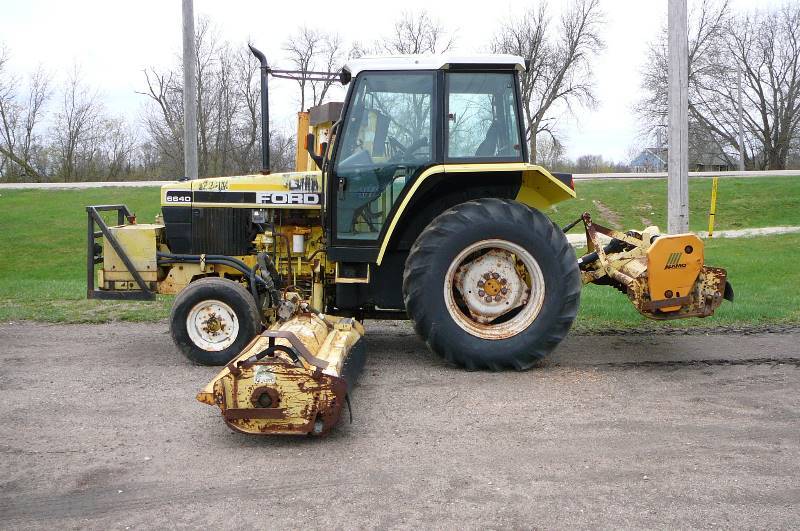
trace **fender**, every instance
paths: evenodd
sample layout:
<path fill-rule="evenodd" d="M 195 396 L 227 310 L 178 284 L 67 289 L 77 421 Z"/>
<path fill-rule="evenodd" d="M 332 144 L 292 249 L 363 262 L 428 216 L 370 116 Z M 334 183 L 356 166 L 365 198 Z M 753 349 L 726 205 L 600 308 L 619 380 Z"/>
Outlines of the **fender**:
<path fill-rule="evenodd" d="M 410 188 L 398 207 L 389 225 L 381 244 L 376 263 L 381 264 L 396 228 L 402 218 L 406 208 L 417 191 L 427 178 L 439 174 L 449 174 L 485 172 L 517 172 L 522 174 L 519 190 L 515 199 L 524 204 L 542 210 L 562 201 L 575 198 L 575 191 L 555 177 L 543 167 L 527 163 L 497 163 L 473 164 L 448 164 L 432 166 L 419 175 Z"/>

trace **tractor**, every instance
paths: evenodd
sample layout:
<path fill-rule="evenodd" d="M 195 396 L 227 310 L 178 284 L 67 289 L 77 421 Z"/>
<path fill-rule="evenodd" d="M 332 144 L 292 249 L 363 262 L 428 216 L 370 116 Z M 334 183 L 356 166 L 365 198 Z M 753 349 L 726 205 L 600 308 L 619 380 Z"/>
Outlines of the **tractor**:
<path fill-rule="evenodd" d="M 220 408 L 229 427 L 248 433 L 328 433 L 339 418 L 364 359 L 363 319 L 409 319 L 432 352 L 453 364 L 472 370 L 528 369 L 552 351 L 566 336 L 577 314 L 583 284 L 606 284 L 623 292 L 643 315 L 655 319 L 710 316 L 725 298 L 734 298 L 725 270 L 704 266 L 703 243 L 695 234 L 665 235 L 655 227 L 623 233 L 599 226 L 585 213 L 563 230 L 543 214 L 550 206 L 576 197 L 572 175 L 553 173 L 528 161 L 518 76 L 527 67 L 521 57 L 508 55 L 375 57 L 350 60 L 340 73 L 305 73 L 301 75 L 334 76 L 348 88 L 344 104 L 330 103 L 299 114 L 297 172 L 270 173 L 268 77 L 291 77 L 299 73 L 270 68 L 262 52 L 250 47 L 261 62 L 263 170 L 253 175 L 175 181 L 161 188 L 161 214 L 154 224 L 139 223 L 124 205 L 89 206 L 87 277 L 89 298 L 152 299 L 157 294 L 175 294 L 169 327 L 176 346 L 191 360 L 204 365 L 226 365 L 197 398 Z M 580 223 L 586 231 L 589 253 L 578 259 L 564 232 Z M 108 225 L 102 212 L 117 212 L 117 225 Z"/>

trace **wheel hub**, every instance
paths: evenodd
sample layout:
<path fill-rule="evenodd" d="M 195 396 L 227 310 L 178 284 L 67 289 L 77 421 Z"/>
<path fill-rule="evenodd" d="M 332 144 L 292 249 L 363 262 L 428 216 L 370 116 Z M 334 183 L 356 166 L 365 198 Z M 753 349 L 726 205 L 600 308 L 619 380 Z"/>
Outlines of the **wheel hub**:
<path fill-rule="evenodd" d="M 473 319 L 481 323 L 488 323 L 526 303 L 531 291 L 517 269 L 515 256 L 509 251 L 502 249 L 492 249 L 481 256 L 462 265 L 457 270 L 455 276 L 455 285 Z"/>
<path fill-rule="evenodd" d="M 207 300 L 199 303 L 190 311 L 187 317 L 187 330 L 191 339 L 198 347 L 208 351 L 221 351 L 234 343 L 238 335 L 239 323 L 235 312 L 225 303 L 215 300 Z"/>

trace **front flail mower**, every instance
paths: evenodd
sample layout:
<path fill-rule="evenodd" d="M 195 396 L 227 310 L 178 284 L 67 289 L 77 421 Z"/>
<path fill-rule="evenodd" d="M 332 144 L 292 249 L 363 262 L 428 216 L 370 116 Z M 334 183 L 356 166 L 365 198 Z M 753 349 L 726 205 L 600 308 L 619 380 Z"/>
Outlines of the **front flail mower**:
<path fill-rule="evenodd" d="M 364 365 L 363 326 L 352 318 L 333 317 L 315 313 L 303 302 L 290 318 L 269 328 L 250 342 L 196 397 L 200 402 L 218 406 L 227 425 L 237 431 L 250 434 L 300 434 L 323 435 L 330 431 L 338 421 L 345 403 L 349 406 L 349 394 Z"/>

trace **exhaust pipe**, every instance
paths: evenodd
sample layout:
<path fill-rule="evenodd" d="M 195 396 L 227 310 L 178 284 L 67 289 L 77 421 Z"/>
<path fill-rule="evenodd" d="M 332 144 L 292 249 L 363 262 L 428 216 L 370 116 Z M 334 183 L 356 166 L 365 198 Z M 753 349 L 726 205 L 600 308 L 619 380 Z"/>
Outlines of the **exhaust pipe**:
<path fill-rule="evenodd" d="M 269 67 L 265 55 L 253 46 L 248 44 L 251 53 L 259 60 L 260 64 L 261 108 L 261 123 L 262 127 L 261 142 L 261 152 L 262 166 L 261 173 L 265 175 L 270 174 L 269 147 L 269 136 L 270 138 L 269 123 L 268 92 L 268 79 Z"/>

